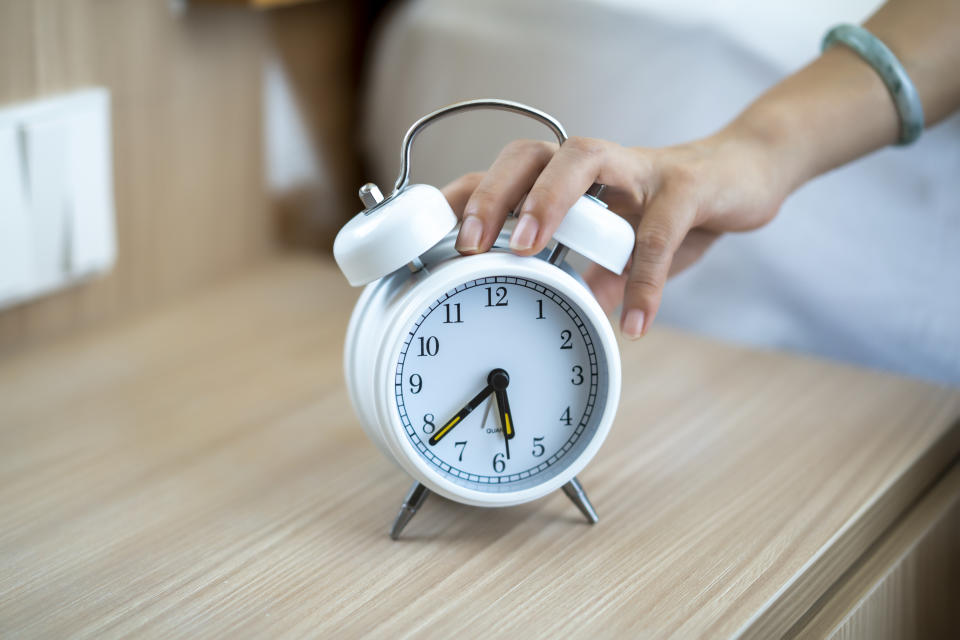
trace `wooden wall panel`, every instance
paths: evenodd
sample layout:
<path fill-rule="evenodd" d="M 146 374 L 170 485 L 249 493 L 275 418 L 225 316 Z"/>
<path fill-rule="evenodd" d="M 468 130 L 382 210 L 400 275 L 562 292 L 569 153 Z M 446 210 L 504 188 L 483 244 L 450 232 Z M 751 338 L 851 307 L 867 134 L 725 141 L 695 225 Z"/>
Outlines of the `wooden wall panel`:
<path fill-rule="evenodd" d="M 266 15 L 241 7 L 193 7 L 178 17 L 160 0 L 3 0 L 0 4 L 0 104 L 22 101 L 92 85 L 109 87 L 113 104 L 114 168 L 119 260 L 111 275 L 0 313 L 0 355 L 80 327 L 150 308 L 260 260 L 272 252 L 274 243 L 264 183 L 261 111 L 261 70 L 270 45 Z"/>
<path fill-rule="evenodd" d="M 329 0 L 268 12 L 268 19 L 273 55 L 283 70 L 319 165 L 317 174 L 295 186 L 271 193 L 272 205 L 280 225 L 283 240 L 288 244 L 329 250 L 338 229 L 362 207 L 356 192 L 363 181 L 359 169 L 359 160 L 355 143 L 358 106 L 356 96 L 361 70 L 359 44 L 365 40 L 365 29 L 371 16 L 364 13 L 363 3 Z"/>

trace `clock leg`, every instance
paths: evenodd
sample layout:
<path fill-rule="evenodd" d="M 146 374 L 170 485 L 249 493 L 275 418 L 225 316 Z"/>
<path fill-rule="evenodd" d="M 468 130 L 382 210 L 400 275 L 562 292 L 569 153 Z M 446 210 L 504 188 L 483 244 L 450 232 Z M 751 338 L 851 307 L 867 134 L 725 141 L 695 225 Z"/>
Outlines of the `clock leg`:
<path fill-rule="evenodd" d="M 599 519 L 596 512 L 578 480 L 575 477 L 562 487 L 564 492 L 583 514 L 586 518 L 589 524 L 596 524 Z"/>
<path fill-rule="evenodd" d="M 415 482 L 408 493 L 402 505 L 390 531 L 390 537 L 394 540 L 399 539 L 402 531 L 420 508 L 430 492 L 425 486 L 418 482 Z"/>

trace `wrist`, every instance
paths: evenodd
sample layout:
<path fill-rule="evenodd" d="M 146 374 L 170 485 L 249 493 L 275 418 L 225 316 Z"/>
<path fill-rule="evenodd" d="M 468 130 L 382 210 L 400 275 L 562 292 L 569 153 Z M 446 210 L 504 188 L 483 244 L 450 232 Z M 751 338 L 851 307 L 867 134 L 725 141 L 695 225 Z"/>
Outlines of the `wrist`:
<path fill-rule="evenodd" d="M 840 46 L 827 51 L 805 68 L 790 76 L 764 94 L 739 115 L 727 128 L 729 134 L 752 140 L 767 150 L 769 161 L 775 165 L 774 177 L 787 195 L 812 178 L 898 140 L 899 121 L 885 85 L 873 69 L 852 52 Z"/>
<path fill-rule="evenodd" d="M 801 141 L 795 139 L 795 132 L 801 130 L 791 110 L 776 102 L 766 102 L 758 101 L 743 112 L 716 135 L 724 142 L 734 143 L 747 150 L 756 166 L 761 168 L 770 187 L 783 199 L 807 181 L 816 175 L 816 162 L 809 147 Z"/>

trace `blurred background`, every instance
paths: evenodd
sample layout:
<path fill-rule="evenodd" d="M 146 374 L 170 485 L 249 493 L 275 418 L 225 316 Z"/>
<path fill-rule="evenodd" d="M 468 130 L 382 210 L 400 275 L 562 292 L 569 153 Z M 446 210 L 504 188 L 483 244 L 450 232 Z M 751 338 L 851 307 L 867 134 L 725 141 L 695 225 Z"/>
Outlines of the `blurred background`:
<path fill-rule="evenodd" d="M 4 0 L 0 8 L 0 259 L 0 355 L 85 327 L 148 310 L 241 271 L 285 249 L 327 252 L 340 225 L 360 208 L 355 189 L 370 179 L 387 191 L 397 175 L 401 136 L 414 119 L 447 103 L 477 97 L 501 97 L 529 103 L 556 115 L 571 134 L 610 139 L 626 145 L 658 146 L 682 142 L 714 131 L 780 78 L 816 56 L 823 31 L 836 22 L 859 22 L 879 4 L 873 0 L 810 1 L 795 15 L 780 3 L 631 0 L 344 1 L 337 0 Z M 903 327 L 903 320 L 884 313 L 887 297 L 901 295 L 906 281 L 878 277 L 877 265 L 902 273 L 915 296 L 908 304 L 940 305 L 930 317 L 946 318 L 959 301 L 927 286 L 927 267 L 905 260 L 897 230 L 915 210 L 952 208 L 943 188 L 960 167 L 953 140 L 960 127 L 956 118 L 938 128 L 954 135 L 927 135 L 910 150 L 886 150 L 814 182 L 792 197 L 776 221 L 759 232 L 722 238 L 701 263 L 669 283 L 661 321 L 736 342 L 811 352 L 932 379 L 951 380 L 959 353 L 936 342 L 944 327 Z M 412 180 L 440 185 L 464 172 L 486 168 L 504 144 L 515 137 L 550 138 L 537 124 L 503 114 L 467 114 L 430 128 L 414 147 Z M 916 246 L 935 253 L 951 250 L 942 237 L 917 237 Z M 854 236 L 872 251 L 850 258 L 849 239 Z M 822 287 L 840 268 L 850 286 Z M 79 92 L 72 103 L 55 100 Z"/>
<path fill-rule="evenodd" d="M 0 246 L 0 355 L 73 331 L 152 309 L 246 269 L 287 246 L 326 247 L 340 224 L 356 209 L 355 194 L 360 178 L 356 137 L 362 54 L 372 24 L 383 3 L 335 0 L 311 2 L 168 2 L 161 0 L 4 0 L 0 8 Z M 91 86 L 106 91 L 105 139 L 79 141 L 66 122 L 83 110 Z M 85 271 L 76 267 L 77 244 L 91 220 L 102 255 Z M 90 159 L 107 163 L 107 170 L 94 172 L 100 194 L 95 205 L 86 206 L 72 188 L 90 180 Z M 72 144 L 82 160 L 65 168 L 56 165 Z M 78 92 L 81 99 L 63 107 L 56 98 Z"/>

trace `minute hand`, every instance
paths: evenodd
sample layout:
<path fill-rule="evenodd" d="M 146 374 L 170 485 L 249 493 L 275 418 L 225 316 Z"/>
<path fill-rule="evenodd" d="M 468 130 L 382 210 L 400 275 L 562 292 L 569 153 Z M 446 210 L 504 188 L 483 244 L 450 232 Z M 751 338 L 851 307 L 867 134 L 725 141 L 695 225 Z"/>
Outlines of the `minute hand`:
<path fill-rule="evenodd" d="M 427 442 L 431 445 L 435 445 L 470 413 L 486 399 L 494 390 L 492 386 L 488 384 L 455 415 L 442 426 Z"/>

